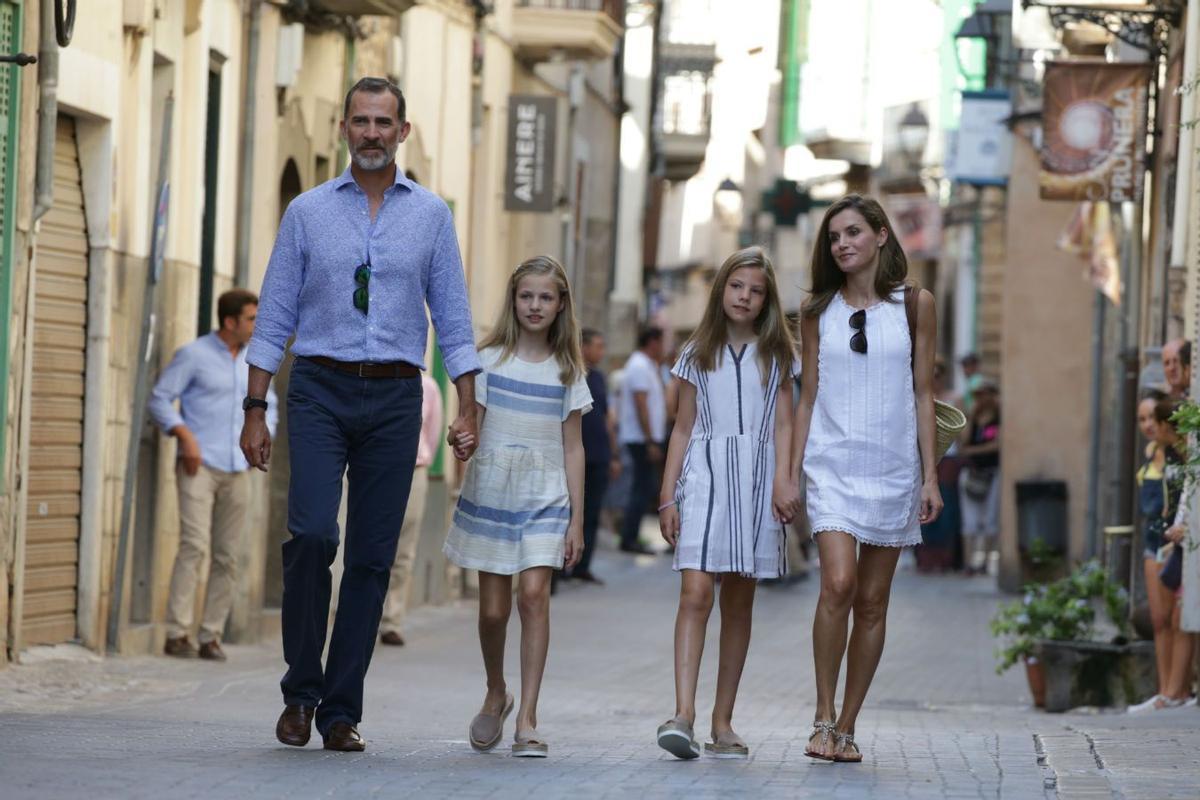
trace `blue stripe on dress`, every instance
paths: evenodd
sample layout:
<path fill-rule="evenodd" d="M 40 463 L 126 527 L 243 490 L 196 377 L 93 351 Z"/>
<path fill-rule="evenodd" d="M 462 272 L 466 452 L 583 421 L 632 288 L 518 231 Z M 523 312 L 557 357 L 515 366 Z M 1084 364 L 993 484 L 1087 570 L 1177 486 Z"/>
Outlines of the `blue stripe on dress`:
<path fill-rule="evenodd" d="M 458 503 L 458 509 L 473 517 L 509 525 L 521 525 L 549 520 L 570 520 L 570 506 L 555 506 L 538 509 L 516 511 L 478 505 L 460 496 Z"/>
<path fill-rule="evenodd" d="M 494 387 L 489 387 L 487 401 L 488 405 L 519 412 L 561 418 L 563 411 L 563 404 L 561 399 L 553 402 L 516 396 L 503 391 L 496 391 Z"/>
<path fill-rule="evenodd" d="M 512 542 L 519 542 L 524 538 L 541 535 L 548 536 L 564 536 L 567 526 L 566 520 L 549 519 L 517 527 L 510 526 L 472 517 L 457 509 L 454 516 L 454 525 L 469 534 L 494 539 Z"/>
<path fill-rule="evenodd" d="M 494 373 L 488 373 L 488 390 L 497 389 L 531 397 L 561 400 L 565 397 L 566 387 L 562 385 L 554 385 L 538 384 L 516 380 Z"/>

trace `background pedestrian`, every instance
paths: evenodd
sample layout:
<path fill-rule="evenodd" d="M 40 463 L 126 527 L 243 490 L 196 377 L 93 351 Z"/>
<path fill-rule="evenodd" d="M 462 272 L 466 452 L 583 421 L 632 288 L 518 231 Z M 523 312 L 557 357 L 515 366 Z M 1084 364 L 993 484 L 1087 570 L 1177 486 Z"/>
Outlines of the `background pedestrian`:
<path fill-rule="evenodd" d="M 441 391 L 438 384 L 424 371 L 421 375 L 422 387 L 422 426 L 408 502 L 400 532 L 380 624 L 380 643 L 392 646 L 404 646 L 403 624 L 407 614 L 411 584 L 412 569 L 421 535 L 428 490 L 428 468 L 435 458 L 440 441 L 443 420 Z"/>
<path fill-rule="evenodd" d="M 989 565 L 990 555 L 995 550 L 999 532 L 1001 419 L 998 387 L 992 379 L 982 378 L 976 386 L 974 401 L 959 449 L 966 465 L 960 475 L 959 488 L 965 556 L 965 570 L 968 575 L 987 573 Z"/>
<path fill-rule="evenodd" d="M 604 583 L 591 572 L 591 563 L 596 547 L 597 534 L 603 504 L 610 478 L 615 478 L 620 474 L 621 466 L 616 446 L 615 425 L 609 407 L 605 373 L 600 368 L 604 361 L 606 349 L 605 337 L 594 329 L 584 328 L 581 335 L 582 353 L 587 369 L 587 385 L 592 398 L 592 409 L 582 416 L 582 440 L 585 456 L 583 535 L 584 549 L 578 562 L 570 574 L 571 578 L 599 585 Z"/>
<path fill-rule="evenodd" d="M 147 407 L 161 430 L 177 439 L 176 481 L 181 536 L 172 571 L 167 603 L 165 655 L 226 661 L 220 642 L 232 605 L 237 578 L 238 554 L 242 551 L 250 489 L 249 464 L 237 444 L 241 426 L 240 411 L 248 380 L 246 349 L 254 330 L 258 306 L 258 296 L 244 289 L 233 289 L 222 294 L 217 301 L 218 329 L 180 348 L 156 382 Z M 204 604 L 198 635 L 199 650 L 190 642 L 199 574 L 205 561 L 209 562 Z M 274 391 L 269 392 L 266 425 L 273 434 L 277 420 Z"/>
<path fill-rule="evenodd" d="M 632 467 L 632 476 L 622 524 L 620 548 L 623 552 L 642 554 L 654 552 L 638 539 L 641 521 L 654 497 L 658 495 L 659 481 L 655 479 L 656 467 L 662 463 L 666 431 L 665 387 L 658 368 L 664 352 L 664 333 L 660 328 L 650 327 L 638 334 L 638 349 L 628 358 L 623 371 L 620 401 L 618 440 L 627 451 Z"/>

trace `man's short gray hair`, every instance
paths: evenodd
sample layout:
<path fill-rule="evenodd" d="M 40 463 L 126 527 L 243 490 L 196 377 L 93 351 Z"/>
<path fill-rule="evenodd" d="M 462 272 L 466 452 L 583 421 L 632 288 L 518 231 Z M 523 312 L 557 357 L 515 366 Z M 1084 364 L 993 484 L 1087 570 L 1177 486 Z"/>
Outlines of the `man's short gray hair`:
<path fill-rule="evenodd" d="M 343 120 L 347 120 L 350 115 L 350 106 L 352 97 L 355 93 L 360 91 L 371 94 L 380 94 L 386 91 L 391 93 L 397 99 L 397 111 L 400 125 L 406 121 L 406 101 L 400 88 L 389 80 L 385 78 L 371 77 L 364 77 L 357 81 L 350 89 L 346 95 L 344 103 Z"/>

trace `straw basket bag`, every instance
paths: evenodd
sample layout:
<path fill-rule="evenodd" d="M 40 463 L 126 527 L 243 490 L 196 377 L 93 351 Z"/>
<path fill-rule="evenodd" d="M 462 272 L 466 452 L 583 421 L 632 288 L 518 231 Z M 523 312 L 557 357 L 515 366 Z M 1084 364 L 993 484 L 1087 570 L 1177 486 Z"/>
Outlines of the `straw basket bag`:
<path fill-rule="evenodd" d="M 964 429 L 967 421 L 963 412 L 954 406 L 939 400 L 935 400 L 936 441 L 935 446 L 936 459 L 940 461 Z"/>
<path fill-rule="evenodd" d="M 935 400 L 934 409 L 936 428 L 935 452 L 937 462 L 942 458 L 964 429 L 967 421 L 962 411 L 943 401 Z M 913 343 L 913 350 L 915 356 L 915 336 L 918 312 L 917 303 L 918 287 L 909 285 L 905 289 L 905 302 L 910 338 Z"/>

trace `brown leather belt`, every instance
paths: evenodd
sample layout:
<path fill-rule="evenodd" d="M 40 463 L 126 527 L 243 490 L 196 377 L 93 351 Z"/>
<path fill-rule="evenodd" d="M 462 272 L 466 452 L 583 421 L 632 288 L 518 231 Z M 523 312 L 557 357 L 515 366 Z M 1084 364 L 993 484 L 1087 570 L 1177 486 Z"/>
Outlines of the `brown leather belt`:
<path fill-rule="evenodd" d="M 322 356 L 299 356 L 320 365 L 363 378 L 406 378 L 419 377 L 420 371 L 417 367 L 406 362 L 373 363 L 367 362 L 345 362 Z"/>

